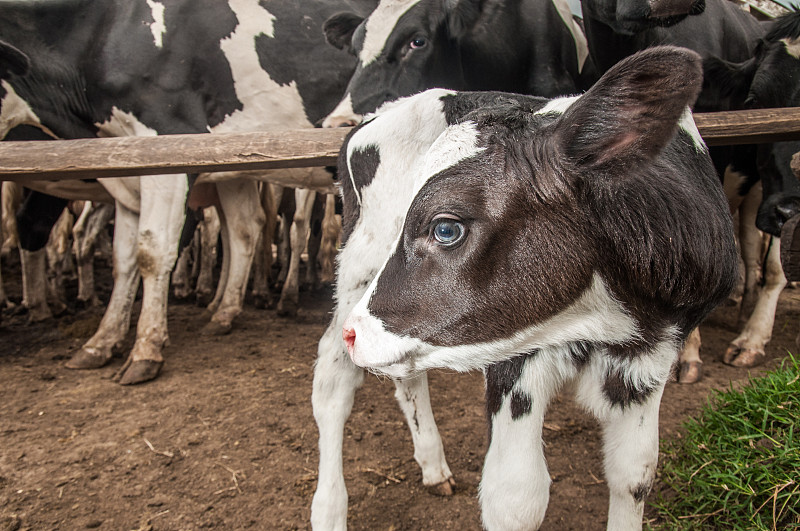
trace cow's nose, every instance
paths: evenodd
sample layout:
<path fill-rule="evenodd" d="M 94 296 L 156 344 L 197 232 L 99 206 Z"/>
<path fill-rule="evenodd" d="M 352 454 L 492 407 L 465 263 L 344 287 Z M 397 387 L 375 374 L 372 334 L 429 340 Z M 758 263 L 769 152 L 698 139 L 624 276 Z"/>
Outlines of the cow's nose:
<path fill-rule="evenodd" d="M 345 324 L 342 331 L 342 336 L 347 348 L 352 357 L 356 335 L 355 329 Z"/>
<path fill-rule="evenodd" d="M 346 119 L 338 124 L 336 127 L 352 127 L 356 125 L 357 125 L 355 120 L 351 119 Z"/>

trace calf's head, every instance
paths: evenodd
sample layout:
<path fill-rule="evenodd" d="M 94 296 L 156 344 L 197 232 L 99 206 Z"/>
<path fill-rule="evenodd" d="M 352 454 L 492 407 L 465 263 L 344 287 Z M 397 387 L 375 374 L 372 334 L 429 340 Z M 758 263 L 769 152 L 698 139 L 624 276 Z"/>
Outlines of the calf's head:
<path fill-rule="evenodd" d="M 702 77 L 700 57 L 684 48 L 665 47 L 648 50 L 619 63 L 582 97 L 552 100 L 537 111 L 510 97 L 507 101 L 469 111 L 443 133 L 428 149 L 422 175 L 396 177 L 416 179 L 416 191 L 394 250 L 344 324 L 343 337 L 354 363 L 397 378 L 437 366 L 463 370 L 487 366 L 554 341 L 593 340 L 622 343 L 637 334 L 637 325 L 611 288 L 615 275 L 634 285 L 630 290 L 648 292 L 655 299 L 671 296 L 656 292 L 681 280 L 668 276 L 681 258 L 657 260 L 650 240 L 657 239 L 662 201 L 641 199 L 654 195 L 638 187 L 663 187 L 657 194 L 699 195 L 679 189 L 686 177 L 676 177 L 661 153 L 673 139 L 680 119 L 699 92 Z M 602 322 L 615 327 L 596 326 L 587 332 L 585 318 L 603 313 Z M 722 194 L 717 194 L 718 209 L 726 215 Z M 379 118 L 364 127 L 380 127 Z"/>

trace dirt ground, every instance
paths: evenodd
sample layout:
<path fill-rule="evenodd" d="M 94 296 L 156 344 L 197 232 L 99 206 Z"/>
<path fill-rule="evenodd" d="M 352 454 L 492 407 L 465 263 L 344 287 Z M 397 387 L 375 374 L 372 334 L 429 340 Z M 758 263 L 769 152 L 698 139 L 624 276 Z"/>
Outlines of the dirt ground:
<path fill-rule="evenodd" d="M 198 333 L 207 320 L 200 308 L 190 304 L 171 304 L 169 318 L 171 345 L 165 350 L 166 364 L 158 380 L 134 387 L 122 387 L 110 380 L 123 358 L 97 371 L 72 371 L 63 367 L 64 360 L 94 332 L 101 310 L 77 310 L 56 320 L 28 326 L 24 316 L 5 315 L 0 326 L 0 531 L 63 529 L 153 530 L 234 529 L 292 530 L 309 528 L 310 502 L 316 485 L 317 435 L 310 400 L 316 344 L 326 326 L 332 305 L 330 289 L 301 297 L 302 309 L 296 320 L 279 319 L 273 311 L 246 307 L 229 336 L 209 338 Z M 408 430 L 394 401 L 392 383 L 369 376 L 359 393 L 345 433 L 345 473 L 349 496 L 349 527 L 353 530 L 480 530 L 477 490 L 487 441 L 482 375 L 435 372 L 430 379 L 433 406 L 458 487 L 452 498 L 437 497 L 423 489 Z M 605 528 L 607 496 L 596 424 L 564 395 L 552 405 L 545 424 L 546 453 L 553 482 L 544 530 L 592 530 Z M 700 408 L 710 391 L 747 378 L 749 372 L 724 366 L 718 359 L 734 334 L 735 310 L 721 307 L 702 328 L 705 379 L 692 387 L 669 383 L 661 407 L 662 438 L 678 437 L 681 422 Z M 793 350 L 800 316 L 800 291 L 784 291 L 766 364 L 752 373 L 775 366 L 787 350 Z M 19 299 L 18 269 L 3 270 L 10 295 Z M 107 300 L 109 284 L 107 271 L 101 294 Z"/>

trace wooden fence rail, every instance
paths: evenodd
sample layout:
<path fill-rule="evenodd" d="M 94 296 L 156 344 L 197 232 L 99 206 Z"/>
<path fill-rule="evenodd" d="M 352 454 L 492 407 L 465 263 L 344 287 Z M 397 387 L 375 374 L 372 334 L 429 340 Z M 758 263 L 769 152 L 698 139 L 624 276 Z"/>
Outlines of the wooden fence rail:
<path fill-rule="evenodd" d="M 55 180 L 203 172 L 274 169 L 278 168 L 334 165 L 340 147 L 350 128 L 335 129 L 310 129 L 275 132 L 100 138 L 73 140 L 18 142 L 0 142 L 0 180 Z M 707 145 L 729 145 L 787 140 L 800 140 L 800 108 L 789 108 L 695 114 L 695 120 Z"/>

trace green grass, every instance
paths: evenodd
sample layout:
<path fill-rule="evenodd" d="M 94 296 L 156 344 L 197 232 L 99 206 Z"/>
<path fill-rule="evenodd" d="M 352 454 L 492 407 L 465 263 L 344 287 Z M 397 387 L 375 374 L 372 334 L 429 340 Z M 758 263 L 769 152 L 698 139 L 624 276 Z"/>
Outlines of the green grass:
<path fill-rule="evenodd" d="M 779 369 L 751 381 L 741 389 L 715 393 L 703 409 L 698 419 L 691 419 L 684 424 L 685 436 L 678 440 L 662 444 L 661 489 L 652 504 L 657 510 L 657 520 L 650 524 L 659 529 L 800 530 L 800 362 L 790 355 Z"/>

